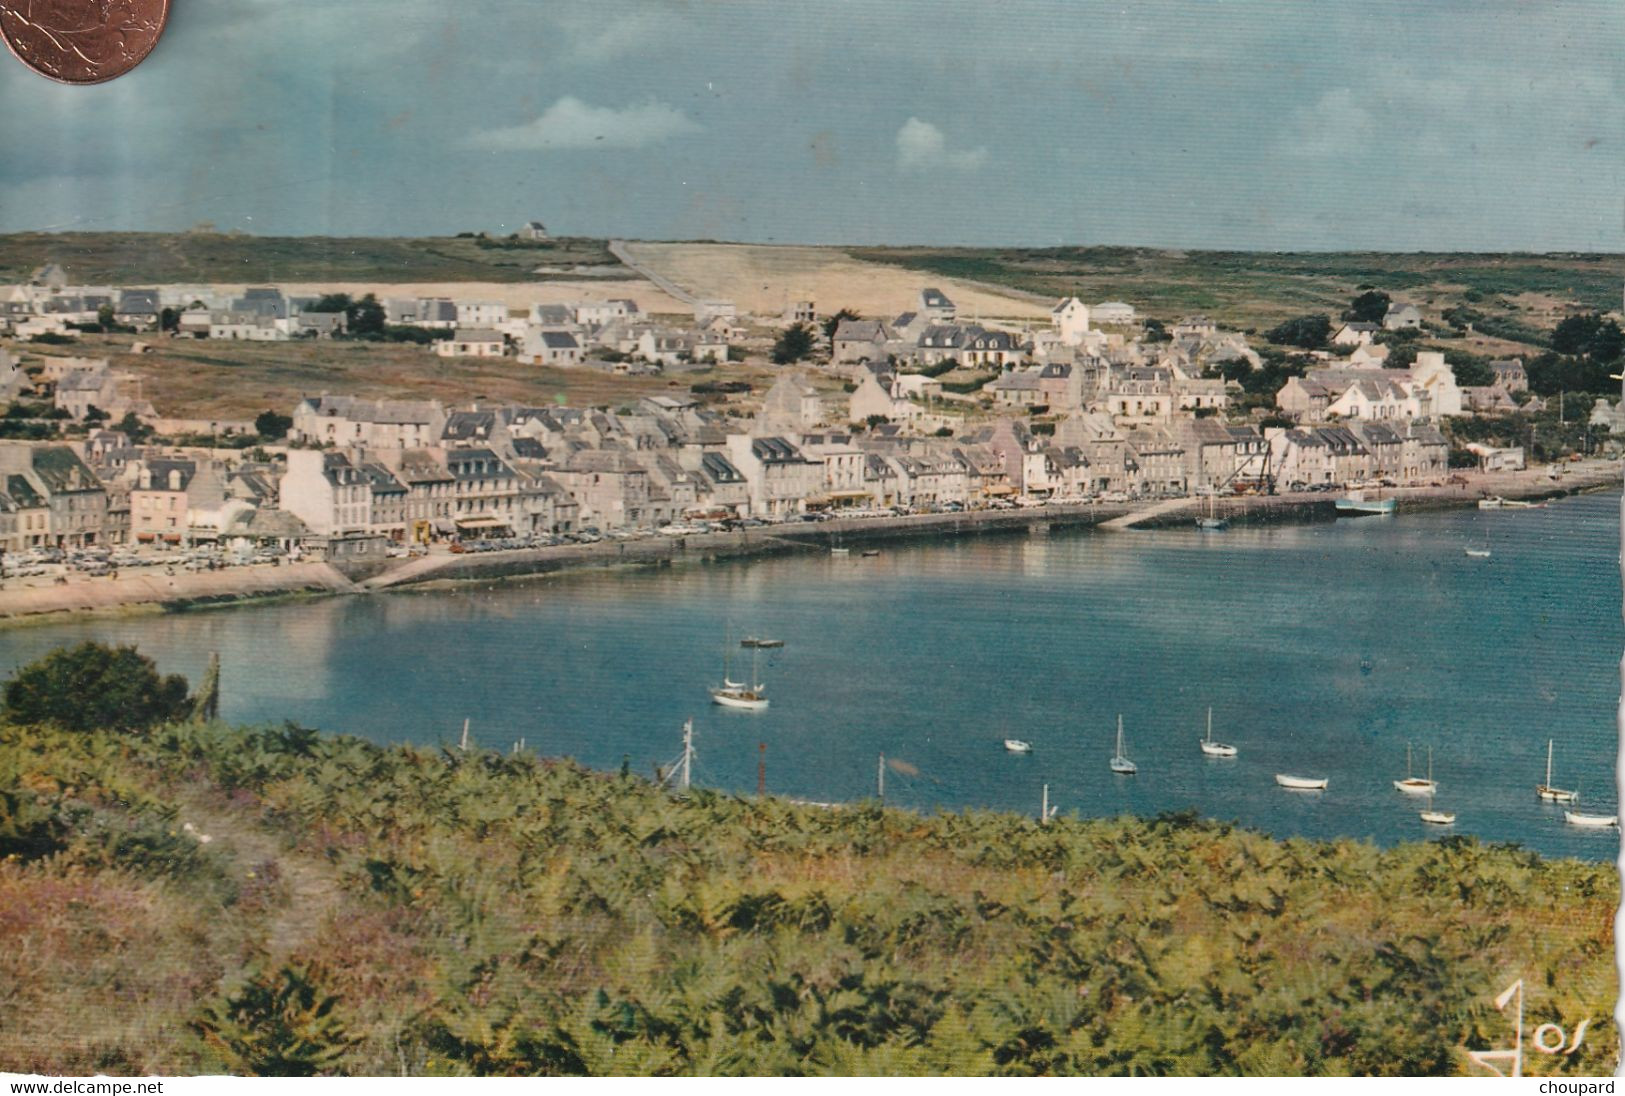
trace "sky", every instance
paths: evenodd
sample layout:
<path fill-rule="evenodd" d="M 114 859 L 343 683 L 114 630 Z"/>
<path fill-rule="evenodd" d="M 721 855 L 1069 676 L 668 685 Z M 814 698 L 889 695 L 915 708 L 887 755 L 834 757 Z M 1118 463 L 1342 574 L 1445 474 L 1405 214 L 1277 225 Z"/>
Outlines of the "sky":
<path fill-rule="evenodd" d="M 130 75 L 92 88 L 54 85 L 0 54 L 0 230 L 181 230 L 203 222 L 260 235 L 418 235 L 509 231 L 534 218 L 559 235 L 793 243 L 1142 246 L 1268 250 L 1625 251 L 1625 4 L 1416 0 L 1093 3 L 1089 0 L 486 0 L 174 0 L 169 26 L 153 55 Z"/>

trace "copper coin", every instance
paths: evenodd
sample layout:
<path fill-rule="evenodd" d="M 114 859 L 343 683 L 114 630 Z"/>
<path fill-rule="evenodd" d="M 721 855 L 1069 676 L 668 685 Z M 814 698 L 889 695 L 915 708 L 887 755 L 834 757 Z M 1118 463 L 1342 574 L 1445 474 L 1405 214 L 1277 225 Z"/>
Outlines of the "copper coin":
<path fill-rule="evenodd" d="M 168 16 L 169 0 L 0 0 L 0 34 L 12 52 L 29 67 L 52 80 L 75 84 L 93 84 L 110 80 L 131 70 L 152 52 Z"/>

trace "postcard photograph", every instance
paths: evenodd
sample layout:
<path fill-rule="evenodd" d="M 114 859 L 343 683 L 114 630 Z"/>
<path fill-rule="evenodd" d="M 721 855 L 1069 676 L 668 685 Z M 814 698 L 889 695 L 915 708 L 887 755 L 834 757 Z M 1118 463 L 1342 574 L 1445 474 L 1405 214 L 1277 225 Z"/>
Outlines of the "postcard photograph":
<path fill-rule="evenodd" d="M 1620 1062 L 1616 973 L 1625 257 L 1625 10 L 1614 4 L 806 0 L 69 2 L 0 5 L 0 511 L 0 1072 L 53 1077 L 927 1076 L 1611 1076 Z"/>

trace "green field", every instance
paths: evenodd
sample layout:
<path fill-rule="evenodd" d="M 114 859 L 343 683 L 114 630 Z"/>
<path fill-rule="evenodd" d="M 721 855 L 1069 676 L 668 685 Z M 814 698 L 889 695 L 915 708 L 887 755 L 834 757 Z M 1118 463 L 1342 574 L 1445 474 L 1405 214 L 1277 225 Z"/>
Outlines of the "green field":
<path fill-rule="evenodd" d="M 1279 840 L 1190 816 L 1037 822 L 978 810 L 922 815 L 861 802 L 834 809 L 700 791 L 675 796 L 634 773 L 604 774 L 524 754 L 376 745 L 289 725 L 256 730 L 192 724 L 131 735 L 0 726 L 0 984 L 6 987 L 0 1070 L 57 1074 L 939 1074 L 1472 1074 L 1466 1051 L 1509 1045 L 1509 1022 L 1492 998 L 1515 978 L 1525 980 L 1525 1026 L 1591 1024 L 1575 1055 L 1528 1054 L 1525 1075 L 1611 1073 L 1617 1058 L 1612 922 L 1619 891 L 1613 864 L 1557 860 L 1460 837 L 1381 850 L 1356 841 Z"/>
<path fill-rule="evenodd" d="M 619 265 L 600 239 L 563 238 L 535 243 L 512 243 L 501 239 L 441 238 L 262 237 L 206 232 L 180 233 L 36 233 L 0 235 L 0 283 L 21 282 L 45 262 L 60 262 L 75 283 L 133 286 L 168 283 L 383 282 L 527 282 L 568 275 L 535 275 L 534 268 Z"/>
<path fill-rule="evenodd" d="M 1467 303 L 1479 311 L 1545 328 L 1552 326 L 1544 306 L 1564 302 L 1602 311 L 1620 309 L 1625 256 L 1593 254 L 1286 253 L 1177 251 L 1113 247 L 1037 249 L 848 248 L 850 256 L 1057 297 L 1077 295 L 1089 303 L 1119 299 L 1135 305 L 1143 314 L 1169 321 L 1200 311 L 1233 328 L 1262 330 L 1294 315 L 1323 312 L 1336 317 L 1362 287 L 1375 287 L 1419 306 L 1432 319 L 1446 307 Z"/>

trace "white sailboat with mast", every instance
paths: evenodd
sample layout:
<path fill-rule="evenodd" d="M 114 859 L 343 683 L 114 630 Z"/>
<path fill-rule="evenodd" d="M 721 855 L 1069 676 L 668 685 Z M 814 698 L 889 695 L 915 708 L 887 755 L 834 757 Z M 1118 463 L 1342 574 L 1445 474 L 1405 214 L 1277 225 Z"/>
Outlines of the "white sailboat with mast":
<path fill-rule="evenodd" d="M 1543 782 L 1537 786 L 1537 797 L 1543 801 L 1567 803 L 1576 803 L 1580 800 L 1578 790 L 1561 789 L 1552 785 L 1553 748 L 1554 740 L 1549 739 L 1545 778 Z"/>
<path fill-rule="evenodd" d="M 1236 757 L 1238 752 L 1235 746 L 1213 741 L 1212 733 L 1212 709 L 1210 705 L 1207 712 L 1207 729 L 1205 738 L 1200 741 L 1200 747 L 1205 756 L 1220 758 L 1231 758 Z"/>
<path fill-rule="evenodd" d="M 1116 751 L 1109 764 L 1112 772 L 1121 775 L 1135 775 L 1138 771 L 1135 763 L 1126 757 L 1124 747 L 1123 719 L 1119 714 L 1117 728 Z"/>
<path fill-rule="evenodd" d="M 1429 748 L 1428 776 L 1426 779 L 1414 777 L 1412 773 L 1412 751 L 1410 743 L 1407 743 L 1407 776 L 1402 780 L 1393 781 L 1394 788 L 1406 794 L 1415 795 L 1431 795 L 1437 790 L 1437 784 L 1432 778 L 1432 748 Z"/>
<path fill-rule="evenodd" d="M 734 682 L 730 676 L 730 665 L 731 643 L 725 643 L 724 674 L 722 685 L 708 690 L 714 703 L 721 706 L 742 710 L 758 711 L 765 710 L 770 704 L 765 695 L 765 687 L 759 680 L 757 669 L 758 648 L 752 648 L 752 673 L 749 683 Z"/>

